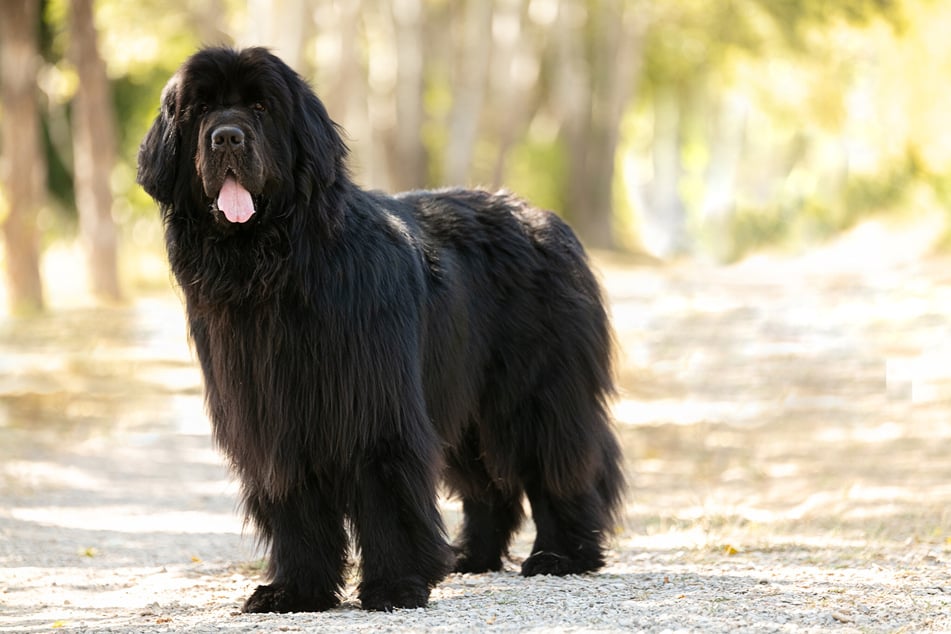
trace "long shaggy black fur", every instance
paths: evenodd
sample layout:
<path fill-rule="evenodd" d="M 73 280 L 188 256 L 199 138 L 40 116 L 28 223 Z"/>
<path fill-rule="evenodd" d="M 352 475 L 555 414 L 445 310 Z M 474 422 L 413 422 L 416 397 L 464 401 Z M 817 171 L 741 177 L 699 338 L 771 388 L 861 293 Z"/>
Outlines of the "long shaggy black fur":
<path fill-rule="evenodd" d="M 601 293 L 577 238 L 561 220 L 508 194 L 466 190 L 417 191 L 394 196 L 361 190 L 348 176 L 345 143 L 321 102 L 300 77 L 267 50 L 210 48 L 194 54 L 167 84 L 159 113 L 139 150 L 138 181 L 161 207 L 171 268 L 184 293 L 190 333 L 201 365 L 215 438 L 240 479 L 245 511 L 270 549 L 269 584 L 258 587 L 243 606 L 247 612 L 319 611 L 337 605 L 344 580 L 351 531 L 362 556 L 361 603 L 372 610 L 425 606 L 432 588 L 448 573 L 499 570 L 512 536 L 523 519 L 522 497 L 527 495 L 538 535 L 522 568 L 523 575 L 582 573 L 599 569 L 621 496 L 620 452 L 605 409 L 611 391 L 611 334 Z M 440 478 L 462 499 L 465 519 L 453 546 L 448 545 L 435 499 Z M 227 178 L 235 178 L 253 199 L 254 213 L 247 222 L 230 222 L 215 200 Z M 223 125 L 233 136 L 225 148 L 211 138 Z"/>

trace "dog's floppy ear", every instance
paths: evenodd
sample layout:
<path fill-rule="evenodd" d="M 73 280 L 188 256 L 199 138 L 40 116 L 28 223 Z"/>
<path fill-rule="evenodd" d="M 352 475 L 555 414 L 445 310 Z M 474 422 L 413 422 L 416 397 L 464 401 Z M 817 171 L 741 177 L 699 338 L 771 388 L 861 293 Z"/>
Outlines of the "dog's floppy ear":
<path fill-rule="evenodd" d="M 339 178 L 347 178 L 346 160 L 348 149 L 337 126 L 331 119 L 324 106 L 311 89 L 301 78 L 295 77 L 298 82 L 295 117 L 296 129 L 294 139 L 297 162 L 295 169 L 300 193 L 308 200 L 313 194 L 313 188 L 330 188 Z"/>
<path fill-rule="evenodd" d="M 176 124 L 179 78 L 176 73 L 162 91 L 161 110 L 139 147 L 137 181 L 149 195 L 161 204 L 169 205 L 172 203 L 174 184 L 176 179 L 179 148 L 179 134 Z"/>

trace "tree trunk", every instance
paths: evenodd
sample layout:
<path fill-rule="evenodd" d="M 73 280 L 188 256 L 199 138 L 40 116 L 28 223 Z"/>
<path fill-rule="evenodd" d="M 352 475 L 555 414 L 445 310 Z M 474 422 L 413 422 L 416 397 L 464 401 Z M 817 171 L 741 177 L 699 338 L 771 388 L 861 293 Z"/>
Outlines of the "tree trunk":
<path fill-rule="evenodd" d="M 422 0 L 402 0 L 390 4 L 392 12 L 396 58 L 395 107 L 395 121 L 387 136 L 390 141 L 388 160 L 391 183 L 395 190 L 415 189 L 427 185 L 429 181 L 427 153 L 421 135 L 425 116 L 423 103 L 424 89 L 424 9 Z"/>
<path fill-rule="evenodd" d="M 737 255 L 732 230 L 735 205 L 737 175 L 745 144 L 745 133 L 749 107 L 744 98 L 728 90 L 721 98 L 713 130 L 709 165 L 706 175 L 706 192 L 701 209 L 701 220 L 707 249 L 717 262 L 727 262 Z"/>
<path fill-rule="evenodd" d="M 349 165 L 358 182 L 378 187 L 385 183 L 385 159 L 380 158 L 381 150 L 371 121 L 366 66 L 362 59 L 360 43 L 365 34 L 363 26 L 364 9 L 362 0 L 337 0 L 317 6 L 314 13 L 314 23 L 321 25 L 316 41 L 317 77 L 315 87 L 333 119 L 342 125 L 347 143 L 351 151 Z"/>
<path fill-rule="evenodd" d="M 643 243 L 649 253 L 663 259 L 681 254 L 687 250 L 686 214 L 679 188 L 683 170 L 680 156 L 682 123 L 681 100 L 677 90 L 670 85 L 659 85 L 655 88 L 654 111 L 654 135 L 652 152 L 654 175 L 650 189 L 649 206 L 645 211 L 641 222 Z"/>
<path fill-rule="evenodd" d="M 489 77 L 490 93 L 492 97 L 493 131 L 497 146 L 490 181 L 495 188 L 503 186 L 509 154 L 518 140 L 525 137 L 539 101 L 539 78 L 541 66 L 540 58 L 544 40 L 545 27 L 533 31 L 529 15 L 528 1 L 523 0 L 510 0 L 498 4 L 492 27 L 492 36 L 494 43 L 491 59 L 493 71 Z"/>
<path fill-rule="evenodd" d="M 247 20 L 246 31 L 241 46 L 265 46 L 269 48 L 293 69 L 303 76 L 308 77 L 311 73 L 310 61 L 305 54 L 305 45 L 311 34 L 312 20 L 308 10 L 309 0 L 250 0 L 247 4 Z"/>
<path fill-rule="evenodd" d="M 563 136 L 568 154 L 568 170 L 566 186 L 567 213 L 581 237 L 590 247 L 610 249 L 615 247 L 613 196 L 614 171 L 621 119 L 641 64 L 643 23 L 625 0 L 607 0 L 596 7 L 589 7 L 579 0 L 564 0 L 560 6 L 558 56 L 558 66 L 562 69 L 556 101 L 563 104 Z M 585 22 L 585 16 L 592 22 L 590 29 Z"/>
<path fill-rule="evenodd" d="M 81 236 L 87 252 L 91 290 L 98 296 L 110 300 L 117 300 L 121 297 L 117 269 L 117 231 L 112 215 L 111 173 L 116 162 L 116 139 L 114 107 L 104 61 L 99 54 L 91 0 L 72 0 L 70 27 L 70 60 L 77 70 L 80 86 L 73 100 L 73 133 L 74 181 Z"/>
<path fill-rule="evenodd" d="M 478 133 L 486 88 L 489 60 L 492 48 L 492 27 L 493 3 L 483 0 L 467 0 L 461 10 L 459 53 L 454 67 L 455 75 L 451 80 L 453 99 L 448 125 L 449 142 L 446 148 L 444 182 L 455 185 L 466 185 L 471 173 L 471 164 Z"/>
<path fill-rule="evenodd" d="M 189 3 L 189 24 L 194 30 L 200 42 L 207 45 L 230 45 L 234 43 L 234 37 L 228 32 L 227 23 L 223 18 L 227 13 L 225 0 L 205 0 L 199 3 Z"/>
<path fill-rule="evenodd" d="M 589 221 L 583 217 L 592 213 L 588 203 L 584 199 L 586 183 L 580 182 L 586 178 L 586 174 L 578 171 L 583 168 L 587 154 L 587 136 L 589 129 L 591 106 L 591 80 L 585 53 L 585 3 L 580 0 L 560 0 L 554 42 L 555 50 L 554 105 L 561 123 L 561 136 L 567 155 L 568 171 L 564 185 L 566 209 L 564 213 L 587 243 L 587 228 L 581 227 Z"/>
<path fill-rule="evenodd" d="M 39 3 L 34 0 L 5 0 L 0 3 L 0 100 L 3 115 L 0 131 L 3 148 L 0 176 L 8 208 L 3 226 L 6 252 L 6 268 L 10 309 L 13 314 L 29 314 L 43 310 L 44 305 L 39 263 L 39 236 L 37 226 L 37 215 L 44 199 L 46 166 L 40 143 L 40 125 L 36 89 L 36 76 L 39 64 L 37 37 Z"/>

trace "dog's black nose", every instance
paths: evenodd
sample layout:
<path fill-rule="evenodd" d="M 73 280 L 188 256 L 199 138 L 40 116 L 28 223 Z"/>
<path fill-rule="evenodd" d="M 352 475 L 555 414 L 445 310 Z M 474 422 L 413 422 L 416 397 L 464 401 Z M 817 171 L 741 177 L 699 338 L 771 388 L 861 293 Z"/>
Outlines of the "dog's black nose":
<path fill-rule="evenodd" d="M 212 145 L 213 149 L 235 149 L 244 145 L 245 135 L 241 129 L 235 126 L 228 125 L 224 125 L 216 128 L 212 131 L 211 136 Z"/>

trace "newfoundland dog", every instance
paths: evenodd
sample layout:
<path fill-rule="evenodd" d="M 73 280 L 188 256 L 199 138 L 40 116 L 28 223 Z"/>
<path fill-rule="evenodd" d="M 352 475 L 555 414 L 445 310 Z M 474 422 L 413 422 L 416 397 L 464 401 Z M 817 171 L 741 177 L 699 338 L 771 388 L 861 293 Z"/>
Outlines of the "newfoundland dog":
<path fill-rule="evenodd" d="M 269 550 L 268 585 L 259 586 L 243 605 L 246 612 L 321 611 L 337 605 L 345 579 L 351 535 L 362 561 L 359 597 L 365 610 L 425 607 L 432 588 L 450 572 L 500 571 L 510 541 L 523 519 L 523 495 L 527 497 L 536 528 L 536 541 L 521 568 L 522 575 L 585 573 L 599 569 L 622 495 L 621 455 L 606 409 L 612 391 L 610 330 L 602 295 L 580 244 L 565 222 L 507 193 L 454 189 L 388 195 L 359 188 L 348 175 L 346 145 L 322 103 L 298 75 L 266 49 L 208 48 L 190 57 L 164 88 L 160 111 L 138 152 L 138 181 L 161 207 L 170 266 L 183 292 L 190 332 L 204 376 L 207 404 L 216 439 L 240 481 L 245 512 Z M 463 522 L 454 544 L 448 545 L 437 505 L 439 480 L 462 500 Z"/>

